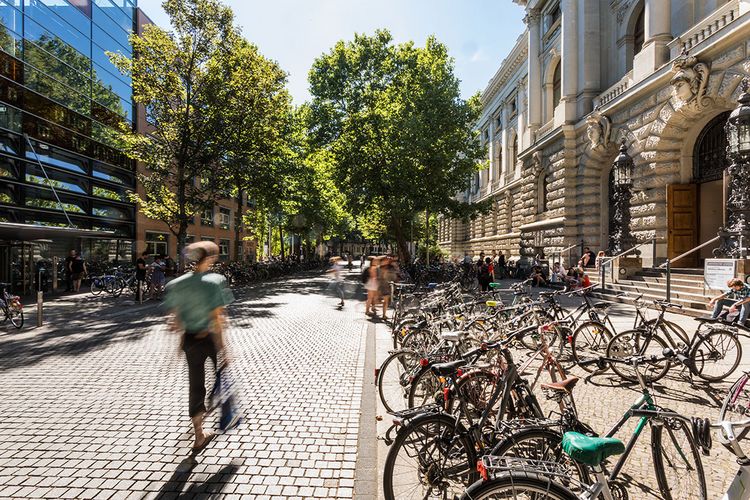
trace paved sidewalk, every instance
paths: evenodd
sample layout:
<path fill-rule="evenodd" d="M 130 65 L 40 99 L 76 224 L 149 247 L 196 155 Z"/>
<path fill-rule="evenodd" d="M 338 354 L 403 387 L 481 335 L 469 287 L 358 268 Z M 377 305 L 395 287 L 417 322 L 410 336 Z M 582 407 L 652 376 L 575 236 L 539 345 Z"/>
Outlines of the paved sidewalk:
<path fill-rule="evenodd" d="M 83 298 L 68 299 L 56 317 L 50 310 L 50 321 L 59 324 L 37 329 L 0 332 L 0 400 L 0 498 L 197 498 L 212 494 L 227 498 L 351 498 L 353 493 L 367 324 L 360 306 L 350 301 L 342 311 L 335 308 L 337 300 L 327 293 L 328 279 L 314 274 L 251 287 L 230 307 L 231 329 L 228 335 L 244 421 L 237 430 L 220 436 L 198 456 L 191 457 L 192 432 L 187 414 L 187 373 L 177 337 L 166 330 L 160 309 L 151 305 L 124 307 L 92 306 Z"/>

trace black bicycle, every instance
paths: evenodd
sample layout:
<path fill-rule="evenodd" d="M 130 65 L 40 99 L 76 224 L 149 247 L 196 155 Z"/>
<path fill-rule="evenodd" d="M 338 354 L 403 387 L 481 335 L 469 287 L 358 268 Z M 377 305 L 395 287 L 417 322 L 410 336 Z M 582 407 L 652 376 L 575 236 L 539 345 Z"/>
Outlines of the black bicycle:
<path fill-rule="evenodd" d="M 19 296 L 9 294 L 7 290 L 10 285 L 7 283 L 0 283 L 0 288 L 2 288 L 2 294 L 0 297 L 0 310 L 3 315 L 3 323 L 9 319 L 14 328 L 21 329 L 24 323 L 23 307 Z"/>

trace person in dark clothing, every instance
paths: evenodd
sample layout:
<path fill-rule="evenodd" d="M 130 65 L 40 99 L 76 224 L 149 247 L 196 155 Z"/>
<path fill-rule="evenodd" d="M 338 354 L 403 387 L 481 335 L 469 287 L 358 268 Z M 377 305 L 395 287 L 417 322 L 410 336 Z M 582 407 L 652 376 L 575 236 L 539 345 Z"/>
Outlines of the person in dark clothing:
<path fill-rule="evenodd" d="M 596 264 L 596 256 L 592 250 L 588 247 L 584 247 L 584 252 L 580 261 L 581 267 L 588 268 L 594 268 Z"/>
<path fill-rule="evenodd" d="M 498 257 L 497 263 L 497 267 L 495 271 L 496 277 L 501 280 L 507 276 L 506 261 L 505 255 L 501 252 Z"/>
<path fill-rule="evenodd" d="M 481 260 L 478 269 L 478 280 L 482 291 L 489 291 L 489 285 L 492 281 L 492 260 L 490 257 L 486 257 L 483 262 Z"/>
<path fill-rule="evenodd" d="M 76 250 L 70 250 L 69 256 L 65 258 L 64 265 L 65 269 L 66 283 L 66 291 L 69 292 L 73 291 L 73 278 L 72 263 L 75 259 L 76 255 Z"/>
<path fill-rule="evenodd" d="M 141 256 L 137 259 L 136 264 L 135 277 L 137 282 L 136 299 L 137 302 L 141 302 L 142 299 L 143 289 L 145 285 L 147 268 L 146 265 L 146 258 L 148 255 L 148 250 L 144 250 L 141 254 Z"/>
<path fill-rule="evenodd" d="M 81 282 L 84 276 L 87 272 L 86 264 L 81 255 L 80 252 L 76 252 L 75 258 L 71 261 L 71 267 L 73 286 L 73 292 L 79 292 L 80 290 Z"/>

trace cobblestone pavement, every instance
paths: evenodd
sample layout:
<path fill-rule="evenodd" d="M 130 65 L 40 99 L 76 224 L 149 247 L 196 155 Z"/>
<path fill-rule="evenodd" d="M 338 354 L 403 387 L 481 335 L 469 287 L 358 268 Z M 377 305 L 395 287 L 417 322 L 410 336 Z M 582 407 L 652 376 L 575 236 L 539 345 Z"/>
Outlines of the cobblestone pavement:
<path fill-rule="evenodd" d="M 610 372 L 591 377 L 586 383 L 579 382 L 574 391 L 574 395 L 581 419 L 589 424 L 600 434 L 606 433 L 621 417 L 640 395 L 639 386 L 623 384 L 616 374 Z M 721 403 L 732 382 L 741 375 L 741 369 L 750 370 L 749 357 L 743 356 L 743 362 L 735 373 L 725 383 L 709 384 L 696 380 L 692 386 L 686 374 L 681 374 L 674 368 L 655 388 L 654 395 L 658 404 L 687 416 L 709 417 L 713 420 L 718 418 Z M 628 488 L 629 498 L 635 500 L 660 498 L 650 451 L 650 434 L 647 428 L 638 441 L 619 478 Z M 702 457 L 708 489 L 708 498 L 713 499 L 722 497 L 738 468 L 734 456 L 717 443 L 715 435 L 710 457 Z M 379 367 L 392 347 L 390 331 L 385 325 L 379 325 L 377 332 L 377 356 L 376 363 Z M 613 307 L 613 319 L 618 332 L 633 327 L 629 306 L 619 304 Z M 670 314 L 667 318 L 679 323 L 689 333 L 694 332 L 697 324 L 690 318 Z M 391 424 L 379 400 L 377 414 L 385 417 L 378 425 L 378 434 L 382 436 Z M 615 436 L 627 442 L 637 422 L 632 418 Z M 381 440 L 378 445 L 379 474 L 381 478 L 388 449 Z M 539 390 L 536 395 L 546 411 L 553 409 L 552 405 Z M 589 374 L 576 367 L 571 373 L 582 378 Z M 747 341 L 743 341 L 743 352 L 750 352 L 750 346 Z M 515 361 L 524 360 L 519 354 Z"/>
<path fill-rule="evenodd" d="M 51 306 L 46 328 L 0 331 L 0 498 L 351 498 L 353 493 L 367 324 L 360 306 L 350 301 L 342 311 L 335 308 L 337 300 L 327 291 L 327 278 L 311 274 L 247 289 L 230 308 L 231 329 L 228 335 L 244 421 L 238 428 L 220 436 L 198 456 L 191 457 L 192 433 L 187 413 L 187 376 L 184 358 L 178 348 L 178 338 L 165 329 L 161 311 L 153 303 L 136 306 L 123 302 L 89 301 L 85 296 L 67 297 L 65 305 Z"/>

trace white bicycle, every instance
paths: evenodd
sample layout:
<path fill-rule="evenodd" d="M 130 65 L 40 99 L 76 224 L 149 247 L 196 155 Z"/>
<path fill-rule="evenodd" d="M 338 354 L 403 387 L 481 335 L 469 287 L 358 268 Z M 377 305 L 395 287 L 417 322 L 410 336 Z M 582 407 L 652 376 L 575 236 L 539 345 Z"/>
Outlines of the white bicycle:
<path fill-rule="evenodd" d="M 721 500 L 750 500 L 750 460 L 742 449 L 739 443 L 746 430 L 750 428 L 750 419 L 737 422 L 723 421 L 713 424 L 707 419 L 693 419 L 693 431 L 696 442 L 707 453 L 712 444 L 711 429 L 719 430 L 719 442 L 726 447 L 736 456 L 739 468 L 732 482 L 723 496 Z"/>

